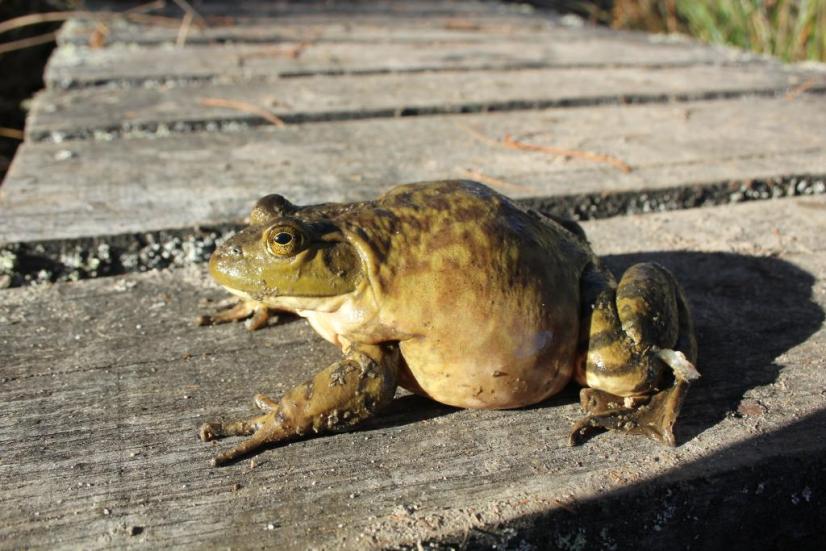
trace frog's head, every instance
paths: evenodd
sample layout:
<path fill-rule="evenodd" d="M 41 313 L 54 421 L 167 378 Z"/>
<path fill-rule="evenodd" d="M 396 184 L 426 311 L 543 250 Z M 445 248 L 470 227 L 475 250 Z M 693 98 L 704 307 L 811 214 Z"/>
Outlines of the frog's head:
<path fill-rule="evenodd" d="M 357 251 L 334 224 L 308 209 L 296 207 L 280 195 L 268 195 L 258 201 L 250 213 L 250 225 L 224 242 L 211 256 L 209 268 L 214 279 L 233 293 L 259 301 L 274 304 L 285 297 L 303 302 L 318 298 L 340 296 L 354 291 L 362 280 L 363 266 Z"/>

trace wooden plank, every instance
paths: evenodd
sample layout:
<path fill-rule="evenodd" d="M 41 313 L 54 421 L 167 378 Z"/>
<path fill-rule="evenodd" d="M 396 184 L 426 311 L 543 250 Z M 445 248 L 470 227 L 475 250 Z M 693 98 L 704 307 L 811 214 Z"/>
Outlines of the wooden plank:
<path fill-rule="evenodd" d="M 614 29 L 588 24 L 567 24 L 554 12 L 513 10 L 505 12 L 463 12 L 425 16 L 420 14 L 384 12 L 352 15 L 337 13 L 311 14 L 289 14 L 276 17 L 261 16 L 229 17 L 213 16 L 214 23 L 204 28 L 190 27 L 184 44 L 247 43 L 318 42 L 387 43 L 426 43 L 441 42 L 459 45 L 503 38 L 516 42 L 533 42 L 546 40 L 584 42 L 600 38 L 619 39 L 646 44 L 657 43 L 698 44 L 685 35 L 661 35 Z M 104 19 L 105 31 L 103 47 L 115 45 L 134 45 L 151 46 L 176 44 L 179 39 L 180 27 L 143 24 L 120 18 Z M 60 30 L 57 39 L 58 45 L 88 46 L 91 34 L 101 31 L 100 20 L 79 17 L 67 20 Z M 741 59 L 751 59 L 746 54 Z"/>
<path fill-rule="evenodd" d="M 574 388 L 538 407 L 515 411 L 458 411 L 401 395 L 387 413 L 358 432 L 309 439 L 269 450 L 250 462 L 214 470 L 206 463 L 215 448 L 195 440 L 196 424 L 219 414 L 242 415 L 253 411 L 249 398 L 260 389 L 277 393 L 337 356 L 300 321 L 249 334 L 239 326 L 198 328 L 189 324 L 203 296 L 221 296 L 195 268 L 0 292 L 0 338 L 4 359 L 0 392 L 0 541 L 4 547 L 94 548 L 152 546 L 376 549 L 433 540 L 460 543 L 490 536 L 503 543 L 541 546 L 549 541 L 609 542 L 620 547 L 678 545 L 689 532 L 700 547 L 712 548 L 733 538 L 742 545 L 757 543 L 770 515 L 769 532 L 817 541 L 825 527 L 814 520 L 826 508 L 822 460 L 826 451 L 826 420 L 824 416 L 826 261 L 822 248 L 824 198 L 808 198 L 614 219 L 585 224 L 591 240 L 614 269 L 642 260 L 658 260 L 678 273 L 693 305 L 700 345 L 701 378 L 689 395 L 678 426 L 679 447 L 671 450 L 639 438 L 602 434 L 578 449 L 565 446 L 567 426 L 579 415 Z M 715 533 L 721 499 L 743 517 Z M 514 532 L 524 523 L 542 524 L 542 531 Z"/>
<path fill-rule="evenodd" d="M 678 68 L 591 68 L 413 74 L 409 73 L 288 79 L 272 82 L 249 82 L 226 84 L 202 83 L 183 86 L 120 89 L 93 88 L 69 91 L 47 90 L 36 97 L 26 126 L 27 138 L 31 140 L 101 137 L 111 139 L 111 134 L 152 135 L 178 130 L 189 131 L 233 122 L 251 125 L 269 124 L 260 115 L 226 107 L 204 106 L 203 101 L 217 100 L 244 104 L 276 116 L 287 122 L 338 120 L 406 115 L 499 110 L 608 103 L 631 103 L 723 97 L 751 94 L 778 94 L 806 80 L 809 74 L 779 67 L 755 66 L 746 67 L 695 66 Z M 815 90 L 826 91 L 825 80 Z"/>
<path fill-rule="evenodd" d="M 345 1 L 337 0 L 234 0 L 230 1 L 211 0 L 190 3 L 200 14 L 208 18 L 237 17 L 290 17 L 369 16 L 382 15 L 387 16 L 428 18 L 442 16 L 496 16 L 534 13 L 540 11 L 527 4 L 471 0 L 358 0 Z M 147 3 L 142 0 L 88 0 L 83 4 L 93 11 L 122 11 L 139 8 L 145 13 Z M 149 13 L 174 17 L 183 15 L 181 8 L 173 2 L 165 2 L 163 6 L 151 9 Z"/>
<path fill-rule="evenodd" d="M 186 36 L 186 44 L 207 44 L 219 42 L 250 43 L 272 43 L 289 41 L 308 42 L 407 43 L 449 42 L 458 44 L 485 41 L 495 37 L 504 37 L 516 41 L 530 41 L 544 38 L 551 32 L 557 40 L 565 37 L 580 41 L 600 33 L 617 35 L 619 31 L 610 31 L 599 28 L 564 27 L 547 16 L 500 14 L 458 14 L 427 17 L 383 13 L 353 16 L 331 15 L 233 18 L 204 28 L 191 28 Z M 179 39 L 179 29 L 169 26 L 139 24 L 122 19 L 105 20 L 106 32 L 104 46 L 119 44 L 137 44 L 142 45 L 175 44 Z M 58 44 L 88 45 L 90 37 L 99 27 L 100 21 L 89 19 L 70 19 L 59 31 Z"/>
<path fill-rule="evenodd" d="M 151 140 L 125 140 L 23 145 L 0 191 L 0 242 L 71 238 L 239 221 L 259 196 L 278 191 L 297 203 L 366 199 L 399 182 L 457 177 L 483 177 L 510 195 L 524 198 L 598 192 L 639 191 L 725 181 L 741 182 L 770 176 L 822 174 L 825 160 L 826 97 L 804 95 L 793 101 L 782 99 L 750 99 L 661 105 L 615 106 L 569 109 L 310 124 L 232 133 L 202 133 Z M 578 149 L 614 156 L 634 168 L 629 174 L 607 164 L 509 148 L 498 142 L 506 133 L 532 144 Z"/>
<path fill-rule="evenodd" d="M 354 43 L 283 43 L 269 46 L 244 44 L 192 45 L 184 48 L 119 46 L 92 48 L 64 45 L 54 51 L 46 70 L 45 79 L 49 87 L 68 88 L 112 83 L 127 84 L 249 78 L 270 79 L 321 74 L 363 74 L 405 71 L 537 68 L 583 66 L 666 66 L 731 62 L 750 60 L 755 56 L 736 50 L 702 45 L 692 42 L 667 42 L 644 35 L 632 38 L 610 34 L 589 35 L 587 40 L 571 40 L 562 35 L 558 40 L 550 32 L 546 38 L 527 45 L 522 41 L 492 37 L 488 41 L 467 43 L 459 50 L 454 43 L 437 42 L 426 44 L 387 43 L 370 47 Z"/>

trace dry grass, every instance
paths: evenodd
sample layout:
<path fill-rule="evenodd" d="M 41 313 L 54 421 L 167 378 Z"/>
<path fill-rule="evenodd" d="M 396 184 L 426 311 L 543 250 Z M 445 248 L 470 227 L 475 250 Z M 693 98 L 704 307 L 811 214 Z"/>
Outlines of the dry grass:
<path fill-rule="evenodd" d="M 599 19 L 610 22 L 612 27 L 638 29 L 656 32 L 684 32 L 707 42 L 732 45 L 775 56 L 787 61 L 815 60 L 826 61 L 826 0 L 615 0 L 611 9 L 602 11 L 595 9 L 592 13 Z"/>

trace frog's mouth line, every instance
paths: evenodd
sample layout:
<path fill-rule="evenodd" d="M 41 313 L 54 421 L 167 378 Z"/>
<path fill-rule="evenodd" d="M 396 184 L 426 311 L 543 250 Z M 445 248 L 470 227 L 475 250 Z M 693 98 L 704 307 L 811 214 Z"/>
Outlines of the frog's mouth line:
<path fill-rule="evenodd" d="M 297 313 L 300 311 L 329 312 L 335 312 L 346 302 L 356 299 L 362 289 L 358 288 L 351 292 L 340 295 L 326 296 L 300 296 L 294 297 L 290 296 L 270 297 L 265 299 L 261 299 L 254 297 L 248 292 L 222 285 L 225 290 L 243 300 L 259 302 L 273 309 Z"/>

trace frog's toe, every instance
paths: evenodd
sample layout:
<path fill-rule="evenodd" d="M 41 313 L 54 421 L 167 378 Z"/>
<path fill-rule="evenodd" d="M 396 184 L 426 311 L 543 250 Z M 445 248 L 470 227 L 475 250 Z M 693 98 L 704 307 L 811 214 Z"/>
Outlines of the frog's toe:
<path fill-rule="evenodd" d="M 614 430 L 626 432 L 632 434 L 642 434 L 665 445 L 674 447 L 675 441 L 673 433 L 673 421 L 669 423 L 649 422 L 647 405 L 639 408 L 622 408 L 601 414 L 587 415 L 582 418 L 572 426 L 569 438 L 569 445 L 574 446 L 582 444 L 598 430 Z"/>
<path fill-rule="evenodd" d="M 249 303 L 237 297 L 229 297 L 215 304 L 215 313 L 199 315 L 196 319 L 196 325 L 203 326 L 221 324 L 245 319 L 251 315 L 252 311 Z"/>
<path fill-rule="evenodd" d="M 211 466 L 221 466 L 226 465 L 252 453 L 262 447 L 266 442 L 266 438 L 264 438 L 264 431 L 260 431 L 252 436 L 253 437 L 243 441 L 232 448 L 222 451 L 215 455 L 211 461 Z"/>
<path fill-rule="evenodd" d="M 274 416 L 270 416 L 262 423 L 258 424 L 256 430 L 246 434 L 251 434 L 250 438 L 246 439 L 229 449 L 221 452 L 214 456 L 211 462 L 212 466 L 222 466 L 233 462 L 258 451 L 267 444 L 271 444 L 286 440 L 292 436 L 284 427 L 279 419 Z"/>
<path fill-rule="evenodd" d="M 689 383 L 677 378 L 674 385 L 653 395 L 648 403 L 641 406 L 635 411 L 634 418 L 635 426 L 628 431 L 635 434 L 642 434 L 665 445 L 672 447 L 676 446 L 676 440 L 673 432 L 673 428 L 678 416 L 688 388 Z"/>
<path fill-rule="evenodd" d="M 608 424 L 616 424 L 618 414 L 622 411 L 628 411 L 623 398 L 598 389 L 590 388 L 583 388 L 580 392 L 580 402 L 582 410 L 587 414 L 573 425 L 569 437 L 569 445 L 574 446 L 584 443 L 596 430 L 612 428 Z"/>
<path fill-rule="evenodd" d="M 200 439 L 205 442 L 206 442 L 218 439 L 220 437 L 219 426 L 221 424 L 215 423 L 203 423 L 199 428 L 198 434 Z"/>
<path fill-rule="evenodd" d="M 256 301 L 233 299 L 230 303 L 223 302 L 219 304 L 219 310 L 222 306 L 224 309 L 210 315 L 201 315 L 196 318 L 196 325 L 202 326 L 228 323 L 246 320 L 244 325 L 249 330 L 253 331 L 261 328 L 267 325 L 271 315 L 270 310 L 267 306 Z"/>
<path fill-rule="evenodd" d="M 245 328 L 250 331 L 255 331 L 267 326 L 271 318 L 273 318 L 273 323 L 277 323 L 278 318 L 272 315 L 272 311 L 266 306 L 261 304 L 257 304 L 254 309 L 252 314 L 244 323 Z"/>
<path fill-rule="evenodd" d="M 592 389 L 583 389 L 582 397 L 583 407 L 588 414 L 573 425 L 570 433 L 569 444 L 573 446 L 582 443 L 596 431 L 602 429 L 623 431 L 632 434 L 644 435 L 662 444 L 673 447 L 676 443 L 673 427 L 678 415 L 688 387 L 688 382 L 677 379 L 672 387 L 650 396 L 623 398 Z"/>
<path fill-rule="evenodd" d="M 263 411 L 271 411 L 275 410 L 279 408 L 279 402 L 261 393 L 259 393 L 254 396 L 254 403 L 256 407 Z"/>
<path fill-rule="evenodd" d="M 232 436 L 246 436 L 254 433 L 264 424 L 270 420 L 271 415 L 268 414 L 247 419 L 225 422 L 206 422 L 201 425 L 198 432 L 201 440 L 206 442 Z"/>

